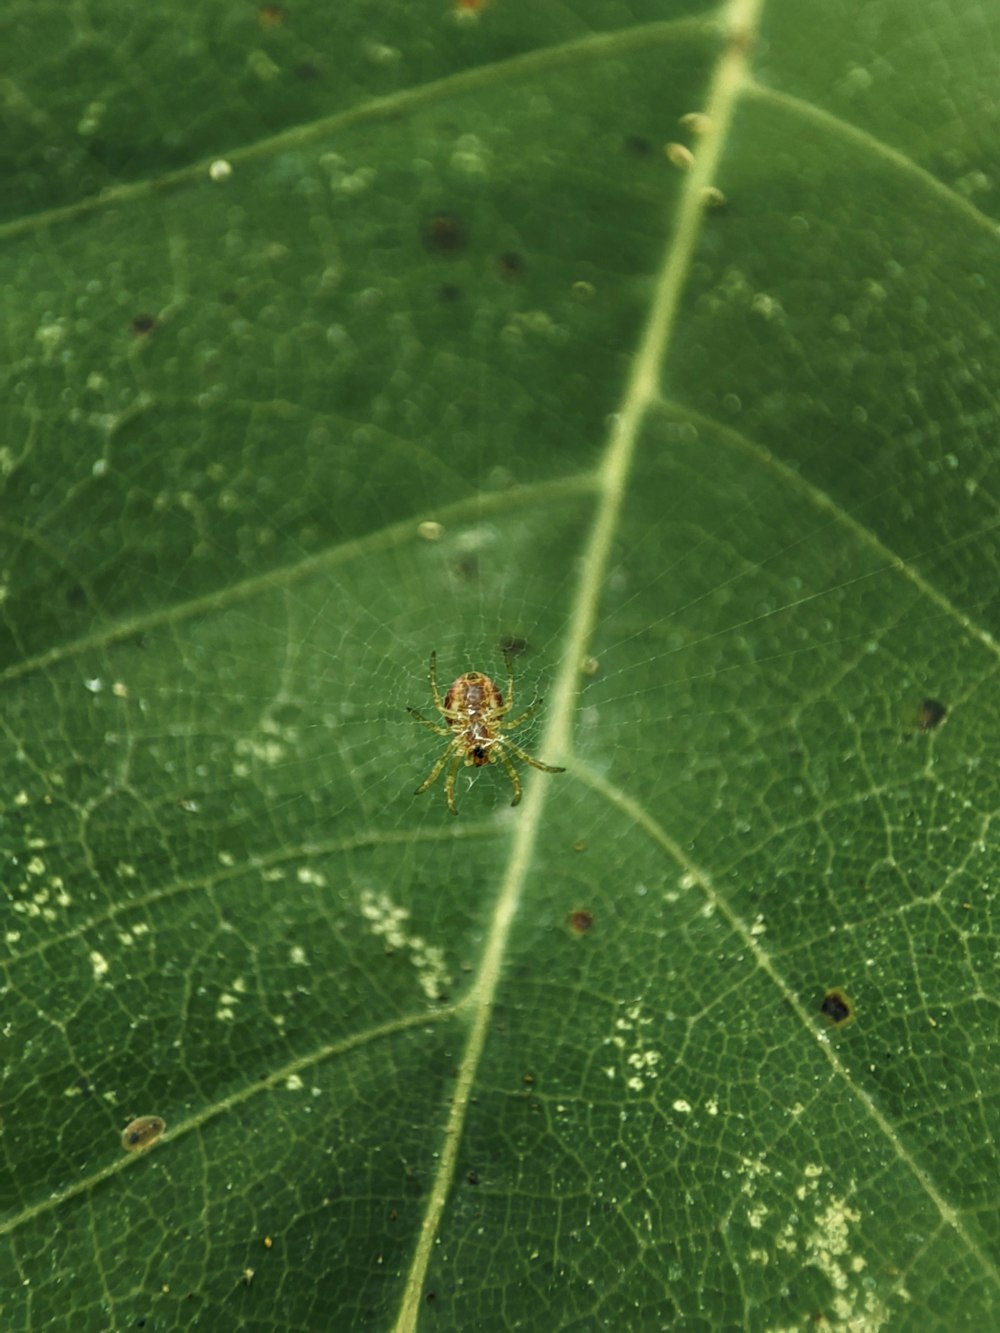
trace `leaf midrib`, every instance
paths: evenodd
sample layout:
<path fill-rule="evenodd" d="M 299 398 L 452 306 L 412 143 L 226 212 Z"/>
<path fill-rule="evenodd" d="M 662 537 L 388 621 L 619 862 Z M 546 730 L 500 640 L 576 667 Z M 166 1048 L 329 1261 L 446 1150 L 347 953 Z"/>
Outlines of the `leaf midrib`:
<path fill-rule="evenodd" d="M 741 88 L 747 78 L 748 55 L 765 0 L 730 0 L 723 17 L 726 41 L 712 77 L 705 108 L 710 128 L 682 188 L 676 223 L 656 279 L 650 311 L 606 449 L 593 528 L 583 553 L 580 580 L 549 708 L 541 752 L 546 757 L 570 758 L 580 670 L 591 638 L 639 435 L 649 409 L 658 401 L 660 381 L 705 210 L 705 195 L 714 178 Z M 511 930 L 540 831 L 550 786 L 531 780 L 518 822 L 470 1000 L 470 1030 L 458 1073 L 440 1156 L 395 1327 L 397 1333 L 412 1333 L 417 1327 L 425 1278 L 456 1169 L 467 1110 L 482 1057 Z"/>

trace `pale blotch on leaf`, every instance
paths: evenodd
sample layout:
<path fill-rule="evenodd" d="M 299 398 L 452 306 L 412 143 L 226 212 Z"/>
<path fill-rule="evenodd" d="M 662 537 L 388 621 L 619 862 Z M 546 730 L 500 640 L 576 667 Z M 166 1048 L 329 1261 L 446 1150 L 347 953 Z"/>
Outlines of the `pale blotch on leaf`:
<path fill-rule="evenodd" d="M 141 1116 L 131 1121 L 122 1132 L 122 1147 L 129 1152 L 139 1152 L 151 1146 L 160 1138 L 166 1127 L 166 1122 L 159 1116 Z"/>

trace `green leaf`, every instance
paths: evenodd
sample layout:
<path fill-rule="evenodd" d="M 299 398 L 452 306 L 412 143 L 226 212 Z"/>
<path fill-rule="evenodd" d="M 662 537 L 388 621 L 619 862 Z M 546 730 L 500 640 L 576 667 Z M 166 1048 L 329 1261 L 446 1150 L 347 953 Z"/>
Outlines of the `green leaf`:
<path fill-rule="evenodd" d="M 4 1329 L 703 1329 L 995 1327 L 998 1313 L 996 903 L 998 232 L 997 6 L 735 0 L 721 11 L 634 2 L 193 6 L 101 0 L 88 6 L 11 6 L 3 21 L 3 472 L 4 894 L 0 1307 Z M 504 650 L 516 671 L 514 714 L 546 698 L 511 739 L 562 774 L 521 771 L 520 806 L 502 764 L 462 767 L 449 814 L 444 776 L 414 796 L 449 743 L 407 717 L 408 705 L 439 724 L 426 674 L 435 651 L 442 687 L 473 668 L 505 684 Z"/>

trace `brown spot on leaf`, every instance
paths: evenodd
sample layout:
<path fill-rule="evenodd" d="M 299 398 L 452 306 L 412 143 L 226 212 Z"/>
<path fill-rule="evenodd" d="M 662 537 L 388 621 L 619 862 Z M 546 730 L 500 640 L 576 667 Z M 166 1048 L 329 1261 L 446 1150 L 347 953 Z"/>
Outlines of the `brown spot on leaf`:
<path fill-rule="evenodd" d="M 450 257 L 460 254 L 467 246 L 467 237 L 464 227 L 456 214 L 445 211 L 434 214 L 424 226 L 423 236 L 425 246 L 429 251 Z"/>
<path fill-rule="evenodd" d="M 594 923 L 594 916 L 588 911 L 581 909 L 571 913 L 569 919 L 569 924 L 572 931 L 579 935 L 587 933 L 592 927 Z"/>
<path fill-rule="evenodd" d="M 157 325 L 157 321 L 156 316 L 148 313 L 140 313 L 135 316 L 131 322 L 131 331 L 137 337 L 145 337 L 152 333 Z"/>

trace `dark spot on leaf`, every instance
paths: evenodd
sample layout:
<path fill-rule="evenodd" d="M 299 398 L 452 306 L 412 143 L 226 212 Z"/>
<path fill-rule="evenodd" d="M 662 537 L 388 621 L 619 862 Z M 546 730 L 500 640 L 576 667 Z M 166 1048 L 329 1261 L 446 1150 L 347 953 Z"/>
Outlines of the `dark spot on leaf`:
<path fill-rule="evenodd" d="M 501 637 L 499 641 L 499 647 L 501 652 L 515 656 L 525 653 L 529 647 L 528 641 L 522 637 L 511 635 Z"/>
<path fill-rule="evenodd" d="M 436 1298 L 436 1293 L 433 1291 L 428 1291 L 425 1296 L 425 1300 L 429 1303 L 433 1302 Z"/>
<path fill-rule="evenodd" d="M 922 731 L 929 731 L 938 727 L 947 718 L 947 708 L 945 704 L 935 698 L 926 698 L 921 705 L 919 726 Z"/>
<path fill-rule="evenodd" d="M 637 157 L 643 158 L 651 156 L 653 151 L 652 146 L 646 138 L 638 135 L 629 135 L 625 141 L 625 147 L 628 152 Z"/>
<path fill-rule="evenodd" d="M 138 337 L 148 336 L 155 328 L 157 324 L 157 320 L 154 315 L 146 313 L 140 313 L 134 317 L 131 323 L 131 331 Z"/>
<path fill-rule="evenodd" d="M 574 842 L 573 850 L 578 853 L 581 853 L 587 850 L 587 844 L 585 840 L 581 839 Z"/>
<path fill-rule="evenodd" d="M 569 923 L 572 930 L 577 934 L 584 934 L 590 930 L 594 923 L 594 917 L 589 911 L 583 910 L 578 910 L 571 913 L 569 919 Z"/>
<path fill-rule="evenodd" d="M 519 278 L 524 271 L 525 266 L 523 258 L 515 252 L 506 252 L 499 257 L 499 269 L 502 276 L 510 281 Z"/>
<path fill-rule="evenodd" d="M 311 62 L 303 62 L 295 67 L 294 72 L 295 76 L 305 82 L 317 80 L 320 76 L 320 71 L 317 65 Z"/>
<path fill-rule="evenodd" d="M 261 6 L 258 12 L 258 21 L 263 28 L 271 28 L 283 25 L 287 17 L 287 11 L 280 5 L 269 4 Z"/>
<path fill-rule="evenodd" d="M 825 994 L 820 1006 L 820 1012 L 833 1026 L 842 1026 L 849 1022 L 854 1016 L 854 1006 L 844 991 L 838 988 L 833 988 Z"/>
<path fill-rule="evenodd" d="M 439 287 L 438 294 L 440 300 L 447 303 L 453 303 L 459 300 L 461 296 L 461 289 L 457 286 L 453 284 L 443 284 Z"/>
<path fill-rule="evenodd" d="M 522 1082 L 529 1087 L 535 1083 L 535 1076 L 530 1072 L 525 1072 L 522 1078 Z"/>
<path fill-rule="evenodd" d="M 391 1222 L 398 1220 L 399 1214 L 397 1209 L 394 1208 L 390 1210 L 388 1216 L 388 1220 Z"/>
<path fill-rule="evenodd" d="M 475 1170 L 470 1170 L 467 1174 L 466 1178 L 468 1183 L 473 1186 L 477 1186 L 480 1182 L 480 1178 L 478 1174 Z"/>
<path fill-rule="evenodd" d="M 74 584 L 67 592 L 67 600 L 70 606 L 75 607 L 82 607 L 87 605 L 87 595 L 85 589 L 79 584 Z"/>
<path fill-rule="evenodd" d="M 449 212 L 438 212 L 432 216 L 425 225 L 423 234 L 425 247 L 430 251 L 449 256 L 453 256 L 466 249 L 467 239 L 464 228 L 457 215 Z"/>

